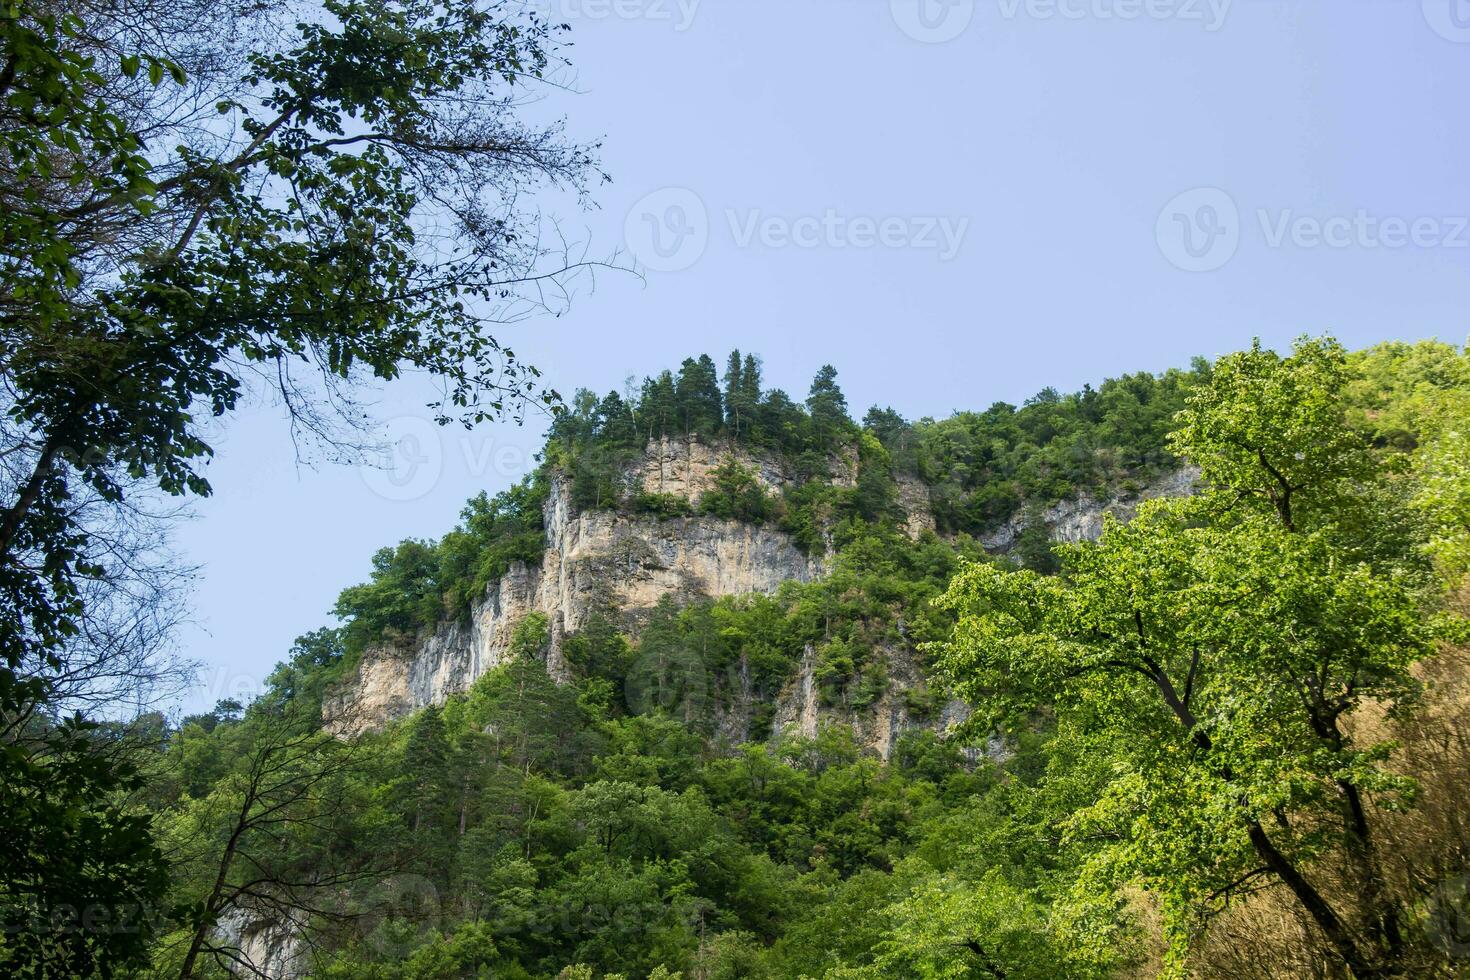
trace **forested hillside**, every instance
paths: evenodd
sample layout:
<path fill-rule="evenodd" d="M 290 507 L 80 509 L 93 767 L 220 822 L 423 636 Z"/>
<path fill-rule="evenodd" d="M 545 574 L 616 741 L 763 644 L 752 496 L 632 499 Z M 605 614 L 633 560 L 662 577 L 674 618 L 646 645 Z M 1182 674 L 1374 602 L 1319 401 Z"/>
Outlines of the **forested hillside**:
<path fill-rule="evenodd" d="M 150 816 L 173 861 L 175 914 L 153 943 L 151 975 L 212 975 L 227 971 L 322 977 L 998 977 L 1455 975 L 1470 843 L 1456 814 L 1470 783 L 1464 713 L 1464 575 L 1470 567 L 1470 358 L 1454 346 L 1393 344 L 1350 355 L 1328 340 L 1303 342 L 1286 358 L 1257 349 L 1160 376 L 1139 374 L 935 421 L 876 407 L 854 422 L 832 367 L 819 371 L 803 404 L 762 384 L 758 357 L 692 358 L 625 393 L 578 393 L 553 425 L 541 469 L 517 488 L 467 503 L 460 525 L 436 541 L 405 541 L 376 555 L 368 582 L 342 591 L 335 624 L 300 638 L 255 704 L 227 703 L 176 724 L 145 718 L 147 784 L 133 805 Z M 505 574 L 540 560 L 553 487 L 580 513 L 618 513 L 635 528 L 766 527 L 817 561 L 822 574 L 765 594 L 668 594 L 646 609 L 603 608 L 566 633 L 536 610 L 517 620 L 504 659 L 442 702 L 348 739 L 324 728 L 324 712 L 368 650 L 388 658 L 467 616 Z M 1200 468 L 1197 494 L 1140 503 L 1131 523 L 1108 522 L 1100 540 L 1053 546 L 1038 518 L 1004 555 L 988 553 L 978 539 L 1003 521 L 1069 499 L 1126 495 L 1186 465 Z M 710 446 L 724 459 L 701 488 L 662 493 L 639 472 L 648 447 L 672 441 Z M 862 742 L 860 720 L 899 698 L 904 722 L 885 761 Z M 822 721 L 808 732 L 779 723 L 779 699 L 808 680 Z M 735 738 L 721 711 L 737 687 L 755 703 Z M 913 522 L 917 491 L 930 521 Z"/>

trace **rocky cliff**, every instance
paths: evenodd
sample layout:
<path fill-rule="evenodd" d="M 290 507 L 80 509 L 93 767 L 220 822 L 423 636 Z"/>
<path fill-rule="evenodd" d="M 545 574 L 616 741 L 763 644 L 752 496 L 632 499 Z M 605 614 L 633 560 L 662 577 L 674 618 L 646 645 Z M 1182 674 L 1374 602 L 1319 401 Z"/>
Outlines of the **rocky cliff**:
<path fill-rule="evenodd" d="M 305 974 L 308 962 L 302 921 L 274 918 L 275 909 L 270 913 L 232 906 L 222 914 L 214 930 L 214 938 L 221 947 L 236 954 L 229 971 L 235 975 L 262 978 L 266 980 L 290 980 Z"/>
<path fill-rule="evenodd" d="M 633 634 L 641 617 L 667 593 L 681 599 L 775 591 L 785 581 L 809 581 L 823 572 L 823 561 L 803 553 L 788 535 L 774 528 L 702 516 L 668 518 L 574 509 L 567 481 L 554 474 L 543 515 L 547 545 L 539 566 L 515 565 L 489 589 L 464 620 L 445 623 L 408 643 L 379 645 L 365 650 L 354 673 L 330 695 L 324 707 L 329 727 L 344 736 L 372 730 L 464 690 L 508 657 L 514 628 L 530 612 L 544 613 L 550 625 L 549 673 L 562 682 L 571 676 L 561 651 L 563 637 L 580 629 L 594 612 L 615 612 Z M 919 726 L 943 729 L 964 718 L 964 707 L 955 703 L 922 717 L 905 694 L 925 681 L 909 650 L 887 650 L 884 654 L 891 682 L 886 695 L 858 712 L 837 712 L 822 704 L 812 679 L 812 664 L 804 662 L 776 700 L 773 731 L 791 727 L 811 735 L 823 719 L 851 724 L 861 741 L 887 759 L 902 731 Z M 629 468 L 629 483 L 647 492 L 681 497 L 693 504 L 714 484 L 713 471 L 732 455 L 774 493 L 795 480 L 781 459 L 690 440 L 657 441 Z M 1196 475 L 1183 470 L 1132 494 L 1064 501 L 1036 514 L 1019 513 L 981 542 L 992 551 L 1009 551 L 1031 520 L 1041 519 L 1054 539 L 1072 541 L 1097 537 L 1105 512 L 1128 518 L 1141 498 L 1189 492 Z M 728 689 L 717 709 L 717 732 L 733 741 L 745 738 L 752 713 L 749 692 Z M 926 486 L 906 477 L 897 487 L 911 536 L 934 530 Z M 829 460 L 834 483 L 851 486 L 857 479 L 856 455 L 838 455 Z"/>
<path fill-rule="evenodd" d="M 544 513 L 546 549 L 539 567 L 514 566 L 473 608 L 467 621 L 448 622 L 410 644 L 375 646 L 364 652 L 355 674 L 328 699 L 325 709 L 330 727 L 346 735 L 372 729 L 469 688 L 476 679 L 505 660 L 514 628 L 528 612 L 546 614 L 552 631 L 547 670 L 560 681 L 569 677 L 561 652 L 561 638 L 580 629 L 591 612 L 617 610 L 631 626 L 665 594 L 686 598 L 774 591 L 784 581 L 809 581 L 821 572 L 822 562 L 803 553 L 788 535 L 771 528 L 700 516 L 663 519 L 605 511 L 574 511 L 567 482 L 554 474 Z M 730 449 L 688 440 L 653 443 L 631 475 L 646 491 L 681 496 L 693 503 L 712 485 L 711 472 L 732 454 Z M 737 452 L 733 455 L 773 491 L 792 479 L 776 460 Z M 856 460 L 838 456 L 833 461 L 834 480 L 854 480 Z"/>
<path fill-rule="evenodd" d="M 1104 497 L 1083 495 L 1056 503 L 1036 513 L 1024 508 L 1015 513 L 999 527 L 979 538 L 981 545 L 991 552 L 1004 553 L 1011 550 L 1032 523 L 1039 520 L 1046 528 L 1049 537 L 1054 541 L 1074 543 L 1086 540 L 1096 540 L 1102 533 L 1104 516 L 1109 515 L 1125 521 L 1133 516 L 1141 502 L 1152 498 L 1186 496 L 1192 494 L 1199 477 L 1198 469 L 1185 466 L 1135 490 L 1126 490 Z"/>

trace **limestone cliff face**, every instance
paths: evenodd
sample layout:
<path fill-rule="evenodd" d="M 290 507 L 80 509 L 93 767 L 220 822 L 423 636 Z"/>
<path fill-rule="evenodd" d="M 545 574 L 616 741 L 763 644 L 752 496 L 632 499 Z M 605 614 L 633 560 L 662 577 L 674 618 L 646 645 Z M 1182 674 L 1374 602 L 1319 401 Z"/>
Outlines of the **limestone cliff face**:
<path fill-rule="evenodd" d="M 368 648 L 362 655 L 355 675 L 323 701 L 327 727 L 340 734 L 357 734 L 377 728 L 431 704 L 442 704 L 450 694 L 468 689 L 475 679 L 504 662 L 515 625 L 528 613 L 536 610 L 541 572 L 518 563 L 487 591 L 486 596 L 473 608 L 469 620 L 444 623 L 414 644 L 383 644 Z"/>
<path fill-rule="evenodd" d="M 898 493 L 898 502 L 906 517 L 904 528 L 909 537 L 916 538 L 926 531 L 935 531 L 936 523 L 933 514 L 933 508 L 929 487 L 916 477 L 901 474 L 896 477 Z"/>
<path fill-rule="evenodd" d="M 232 906 L 221 916 L 214 931 L 215 939 L 223 946 L 237 950 L 239 958 L 229 972 L 237 976 L 247 976 L 275 980 L 292 980 L 305 974 L 308 958 L 299 923 L 274 919 L 267 915 Z"/>
<path fill-rule="evenodd" d="M 808 581 L 821 573 L 821 561 L 801 553 L 789 536 L 775 529 L 706 517 L 689 517 L 660 520 L 608 511 L 574 511 L 566 482 L 554 476 L 545 511 L 546 547 L 540 567 L 514 566 L 472 609 L 468 621 L 445 623 L 410 644 L 376 646 L 365 651 L 355 674 L 324 705 L 330 728 L 345 735 L 368 731 L 469 688 L 478 677 L 505 661 L 515 626 L 533 610 L 548 616 L 552 639 L 547 666 L 553 677 L 563 681 L 571 676 L 561 654 L 561 637 L 580 629 L 594 610 L 617 610 L 634 627 L 640 613 L 651 609 L 665 593 L 681 598 L 775 591 L 784 581 Z M 712 484 L 710 474 L 731 451 L 690 441 L 651 446 L 635 473 L 647 490 L 696 498 Z M 736 459 L 756 470 L 773 489 L 789 478 L 772 460 L 736 453 Z M 846 475 L 840 457 L 833 463 L 839 479 L 854 479 L 855 461 Z"/>
<path fill-rule="evenodd" d="M 696 438 L 682 439 L 661 438 L 650 442 L 642 458 L 633 469 L 634 482 L 646 492 L 677 495 L 693 503 L 714 485 L 713 472 L 731 457 L 750 469 L 766 489 L 776 491 L 795 482 L 797 478 L 781 455 L 763 451 L 754 452 L 722 443 L 705 443 Z M 849 449 L 831 456 L 828 463 L 832 483 L 839 486 L 851 486 L 856 483 L 858 462 L 855 450 Z"/>
<path fill-rule="evenodd" d="M 816 653 L 809 645 L 795 674 L 778 696 L 771 735 L 796 734 L 813 738 L 822 724 L 847 724 L 853 731 L 856 743 L 874 751 L 884 762 L 891 758 L 901 736 L 907 731 L 927 729 L 942 734 L 948 733 L 969 718 L 972 709 L 962 701 L 949 699 L 936 713 L 920 713 L 907 695 L 926 683 L 924 672 L 907 646 L 890 646 L 879 651 L 889 675 L 889 684 L 883 695 L 871 705 L 855 710 L 824 703 L 815 677 Z"/>
<path fill-rule="evenodd" d="M 1059 502 L 1041 511 L 1039 518 L 1045 525 L 1052 540 L 1072 543 L 1097 540 L 1102 532 L 1104 515 L 1111 515 L 1125 521 L 1131 519 L 1140 503 L 1151 498 L 1186 496 L 1193 493 L 1199 477 L 1198 469 L 1186 467 L 1167 474 L 1136 491 L 1118 493 L 1103 499 L 1085 495 Z M 979 537 L 980 544 L 991 552 L 1002 553 L 1011 550 L 1034 517 L 1023 508 L 1015 513 L 997 529 Z"/>

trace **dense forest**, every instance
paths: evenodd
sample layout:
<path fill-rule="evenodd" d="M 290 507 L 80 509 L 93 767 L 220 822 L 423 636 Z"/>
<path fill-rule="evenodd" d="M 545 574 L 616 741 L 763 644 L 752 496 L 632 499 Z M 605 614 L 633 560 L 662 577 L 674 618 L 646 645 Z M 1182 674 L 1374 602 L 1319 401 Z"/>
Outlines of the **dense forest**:
<path fill-rule="evenodd" d="M 147 785 L 137 798 L 175 854 L 174 901 L 204 910 L 203 926 L 159 935 L 152 969 L 170 976 L 195 944 L 228 965 L 218 925 L 237 906 L 291 921 L 310 939 L 312 977 L 847 977 L 1269 975 L 1350 969 L 1361 976 L 1449 972 L 1465 841 L 1454 812 L 1466 784 L 1457 602 L 1468 565 L 1463 425 L 1470 407 L 1470 358 L 1445 344 L 1387 345 L 1349 356 L 1329 341 L 1305 341 L 1286 358 L 1256 348 L 1184 374 L 1132 375 L 1081 393 L 909 424 L 888 409 L 851 422 L 830 368 L 819 372 L 806 408 L 768 391 L 737 409 L 698 358 L 647 383 L 638 399 L 580 393 L 551 432 L 544 471 L 495 500 L 471 500 L 461 525 L 437 542 L 409 541 L 378 556 L 370 583 L 343 591 L 340 626 L 302 637 L 260 700 L 153 727 Z M 532 557 L 548 472 L 613 490 L 581 503 L 659 518 L 618 477 L 641 440 L 691 437 L 733 445 L 742 439 L 786 457 L 804 483 L 759 505 L 701 500 L 699 511 L 745 522 L 817 521 L 830 572 L 772 594 L 661 603 L 634 631 L 604 618 L 563 639 L 576 679 L 560 686 L 546 674 L 546 618 L 532 613 L 516 629 L 514 658 L 444 704 L 352 741 L 322 733 L 322 697 L 362 645 L 457 614 L 511 561 Z M 1052 562 L 985 554 L 963 530 L 907 536 L 890 505 L 896 473 L 925 480 L 937 507 L 1002 480 L 1019 505 L 1137 480 L 1184 459 L 1202 468 L 1196 496 L 1154 502 L 1095 542 L 1046 549 Z M 712 709 L 722 675 L 744 670 L 768 702 L 811 648 L 824 704 L 859 712 L 887 687 L 882 651 L 896 643 L 920 652 L 930 680 L 904 693 L 920 719 L 958 692 L 978 710 L 962 731 L 911 730 L 886 763 L 864 750 L 844 724 L 768 738 L 770 715 L 758 715 L 745 745 L 715 737 Z M 848 447 L 871 478 L 834 487 L 825 468 Z M 731 356 L 744 378 L 758 360 Z"/>

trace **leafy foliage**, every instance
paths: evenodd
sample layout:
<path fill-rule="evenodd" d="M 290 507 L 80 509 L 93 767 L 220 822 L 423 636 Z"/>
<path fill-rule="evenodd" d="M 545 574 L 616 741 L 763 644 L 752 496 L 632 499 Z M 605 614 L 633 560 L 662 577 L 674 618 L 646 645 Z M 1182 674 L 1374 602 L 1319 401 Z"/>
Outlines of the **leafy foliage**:
<path fill-rule="evenodd" d="M 74 909 L 94 916 L 159 901 L 165 880 L 161 855 L 123 801 L 137 783 L 129 761 L 93 722 L 60 719 L 58 684 L 97 611 L 127 600 L 128 555 L 118 554 L 118 525 L 138 516 L 153 495 L 207 495 L 212 420 L 230 414 L 252 388 L 276 393 L 298 435 L 334 451 L 356 443 L 358 385 L 422 371 L 443 385 L 433 416 L 470 424 L 558 401 L 490 331 L 526 279 L 565 274 L 536 247 L 535 220 L 506 203 L 548 181 L 581 190 L 595 170 L 590 147 L 567 143 L 559 127 L 531 128 L 516 117 L 521 93 L 551 65 L 557 31 L 535 14 L 492 0 L 380 4 L 326 0 L 319 16 L 305 16 L 287 3 L 144 2 L 121 6 L 7 0 L 0 8 L 0 585 L 0 778 L 11 836 L 0 900 L 10 918 Z M 7 932 L 0 953 L 6 974 L 113 975 L 138 965 L 156 916 L 130 925 Z M 421 556 L 413 548 L 378 563 L 395 587 L 420 574 Z M 426 614 L 427 596 L 414 590 L 383 613 L 384 627 Z M 195 941 L 182 969 L 189 976 L 201 947 Z"/>
<path fill-rule="evenodd" d="M 349 652 L 358 653 L 367 644 L 384 637 L 412 639 L 420 629 L 433 626 L 443 618 L 461 615 L 516 563 L 538 563 L 543 549 L 542 506 L 548 490 L 539 474 L 491 499 L 483 492 L 470 500 L 461 513 L 461 524 L 437 542 L 406 540 L 396 547 L 380 549 L 374 556 L 370 582 L 343 590 L 334 611 L 348 621 L 343 639 Z"/>
<path fill-rule="evenodd" d="M 446 702 L 349 741 L 321 734 L 322 699 L 373 629 L 416 633 L 540 544 L 540 483 L 468 507 L 460 528 L 438 543 L 409 542 L 388 552 L 342 628 L 303 636 L 250 708 L 227 702 L 161 733 L 145 794 L 165 842 L 191 845 L 174 867 L 175 930 L 153 944 L 154 970 L 174 975 L 192 948 L 203 974 L 230 949 L 214 926 L 241 914 L 293 915 L 312 940 L 312 977 L 764 977 L 881 978 L 994 976 L 1092 978 L 1210 971 L 1203 942 L 1224 916 L 1263 898 L 1295 905 L 1314 962 L 1364 975 L 1443 973 L 1445 958 L 1427 932 L 1422 866 L 1462 874 L 1450 842 L 1398 877 L 1393 822 L 1421 799 L 1376 718 L 1409 718 L 1428 696 L 1420 677 L 1442 638 L 1466 632 L 1444 607 L 1465 470 L 1456 458 L 1458 388 L 1405 380 L 1423 362 L 1448 370 L 1443 352 L 1394 359 L 1373 376 L 1431 407 L 1405 441 L 1380 437 L 1397 410 L 1332 341 L 1305 341 L 1288 357 L 1255 348 L 1222 359 L 1177 410 L 1167 447 L 1210 477 L 1196 498 L 1148 502 L 1128 524 L 1109 522 L 1100 541 L 1054 548 L 1038 537 L 1004 560 L 987 556 L 967 536 L 908 535 L 895 501 L 924 429 L 877 410 L 851 441 L 860 463 L 852 486 L 817 476 L 769 496 L 747 468 L 728 463 L 705 504 L 734 519 L 777 521 L 825 554 L 825 575 L 763 595 L 663 600 L 642 614 L 597 610 L 557 642 L 570 682 L 551 680 L 552 624 L 535 612 L 518 623 L 506 660 Z M 895 715 L 943 723 L 957 691 L 976 712 L 960 730 L 901 732 L 886 763 L 859 745 L 848 722 Z M 812 692 L 826 717 L 811 736 L 777 728 L 777 707 Z M 239 891 L 245 869 L 265 869 L 263 900 Z M 268 833 L 250 817 L 279 804 L 285 824 Z M 680 521 L 684 509 L 653 499 L 644 511 Z M 244 814 L 243 850 L 220 867 Z M 891 681 L 928 675 L 902 692 Z"/>
<path fill-rule="evenodd" d="M 1191 386 L 1209 377 L 1209 366 L 1198 360 L 1189 372 L 1172 370 L 1156 377 L 1147 373 L 1126 375 L 1066 396 L 1047 388 L 1020 407 L 998 402 L 982 413 L 962 412 L 942 421 L 924 419 L 909 428 L 891 411 L 869 413 L 870 424 L 894 457 L 898 469 L 916 474 L 931 486 L 936 521 L 942 531 L 982 534 L 1028 503 L 1043 505 L 1085 492 L 1097 494 L 1142 483 L 1179 466 L 1166 438 Z"/>
<path fill-rule="evenodd" d="M 1365 433 L 1350 426 L 1343 398 L 1349 368 L 1343 351 L 1330 341 L 1302 341 L 1288 359 L 1257 348 L 1218 361 L 1210 381 L 1190 397 L 1172 444 L 1204 472 L 1208 490 L 1195 500 L 1151 501 L 1129 525 L 1109 524 L 1099 542 L 1065 548 L 1058 578 L 972 564 L 956 578 L 944 603 L 960 617 L 941 661 L 961 689 L 1012 725 L 1043 705 L 1056 711 L 1060 723 L 1116 767 L 1094 803 L 1071 820 L 1069 832 L 1118 842 L 1099 849 L 1090 866 L 1103 888 L 1137 880 L 1163 898 L 1174 967 L 1180 966 L 1195 924 L 1244 883 L 1264 874 L 1285 886 L 1355 976 L 1399 968 L 1406 947 L 1402 901 L 1384 891 L 1369 798 L 1392 810 L 1413 788 L 1383 766 L 1390 746 L 1354 737 L 1347 720 L 1371 702 L 1393 709 L 1412 703 L 1418 689 L 1410 668 L 1435 651 L 1435 622 L 1426 609 L 1423 570 L 1412 550 L 1386 547 L 1380 528 L 1395 525 L 1390 496 L 1374 491 L 1395 469 L 1374 459 Z M 1309 870 L 1324 851 L 1344 855 L 1356 892 L 1329 900 Z"/>

